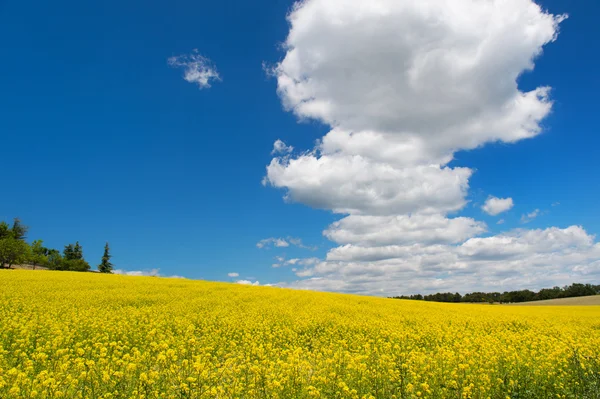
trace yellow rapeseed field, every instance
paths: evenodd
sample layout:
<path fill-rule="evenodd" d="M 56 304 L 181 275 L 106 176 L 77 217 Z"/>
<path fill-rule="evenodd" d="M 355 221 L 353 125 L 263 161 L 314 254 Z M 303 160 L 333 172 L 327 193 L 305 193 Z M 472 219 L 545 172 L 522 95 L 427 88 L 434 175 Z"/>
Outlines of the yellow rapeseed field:
<path fill-rule="evenodd" d="M 184 280 L 61 272 L 0 271 L 0 398 L 382 398 L 600 398 L 600 307 L 516 307 L 428 303 Z"/>

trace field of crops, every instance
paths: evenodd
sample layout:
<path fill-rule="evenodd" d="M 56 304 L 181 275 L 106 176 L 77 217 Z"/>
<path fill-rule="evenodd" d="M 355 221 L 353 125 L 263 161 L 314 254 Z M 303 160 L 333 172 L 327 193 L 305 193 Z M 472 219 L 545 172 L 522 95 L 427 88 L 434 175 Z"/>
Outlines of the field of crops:
<path fill-rule="evenodd" d="M 386 398 L 600 398 L 600 306 L 578 307 L 517 307 L 428 303 L 184 280 L 75 273 L 20 271 L 0 271 L 0 398 Z"/>

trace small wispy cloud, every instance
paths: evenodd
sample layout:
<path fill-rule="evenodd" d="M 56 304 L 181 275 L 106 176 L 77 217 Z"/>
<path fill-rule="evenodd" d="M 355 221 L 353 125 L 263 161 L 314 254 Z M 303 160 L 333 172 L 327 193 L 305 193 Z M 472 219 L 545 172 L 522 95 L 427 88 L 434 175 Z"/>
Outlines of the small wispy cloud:
<path fill-rule="evenodd" d="M 280 248 L 284 247 L 288 247 L 291 245 L 295 246 L 299 248 L 306 249 L 313 251 L 318 248 L 315 246 L 309 246 L 304 244 L 300 238 L 289 237 L 283 238 L 271 237 L 260 240 L 256 245 L 257 248 L 262 249 L 267 249 L 271 247 L 271 246 Z"/>
<path fill-rule="evenodd" d="M 299 238 L 288 237 L 288 241 L 293 245 L 303 249 L 307 249 L 313 251 L 318 249 L 318 247 L 316 246 L 311 246 L 303 244 L 302 240 Z"/>
<path fill-rule="evenodd" d="M 209 59 L 199 54 L 197 49 L 194 49 L 192 53 L 190 54 L 175 56 L 168 58 L 168 64 L 172 67 L 184 69 L 184 79 L 188 82 L 197 84 L 200 89 L 211 88 L 211 81 L 220 81 L 222 80 L 213 62 Z"/>
<path fill-rule="evenodd" d="M 528 223 L 530 222 L 541 214 L 540 210 L 539 209 L 535 209 L 535 210 L 529 213 L 525 214 L 522 215 L 520 220 L 522 224 L 523 223 Z"/>
<path fill-rule="evenodd" d="M 505 223 L 505 220 L 503 219 L 499 219 L 501 220 L 498 220 L 496 224 L 500 225 Z"/>
<path fill-rule="evenodd" d="M 284 154 L 289 153 L 294 150 L 292 149 L 295 147 L 286 145 L 282 140 L 279 139 L 274 142 L 273 149 L 271 153 L 272 155 L 279 154 Z"/>
<path fill-rule="evenodd" d="M 229 274 L 228 272 L 228 277 L 239 277 L 239 273 L 235 272 L 230 272 Z"/>
<path fill-rule="evenodd" d="M 272 267 L 277 268 L 283 266 L 295 266 L 299 265 L 304 266 L 311 266 L 316 264 L 320 262 L 320 259 L 315 257 L 307 258 L 294 258 L 286 260 L 282 257 L 275 257 L 279 262 L 272 264 Z"/>
<path fill-rule="evenodd" d="M 280 238 L 277 238 L 271 237 L 269 238 L 263 239 L 259 241 L 256 245 L 256 247 L 261 249 L 264 248 L 269 248 L 271 245 L 277 247 L 289 247 L 290 244 L 284 239 Z"/>

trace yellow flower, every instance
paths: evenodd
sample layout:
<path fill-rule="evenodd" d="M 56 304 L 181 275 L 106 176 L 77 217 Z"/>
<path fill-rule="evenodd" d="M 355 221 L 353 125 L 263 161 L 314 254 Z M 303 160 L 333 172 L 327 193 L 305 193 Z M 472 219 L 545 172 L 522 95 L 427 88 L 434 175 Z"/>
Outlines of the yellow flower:
<path fill-rule="evenodd" d="M 63 398 L 148 399 L 195 397 L 244 398 L 317 398 L 374 399 L 408 397 L 510 398 L 512 392 L 530 392 L 532 397 L 580 398 L 582 392 L 593 392 L 600 369 L 600 308 L 515 307 L 429 303 L 193 281 L 63 272 L 0 271 L 3 301 L 0 301 L 0 398 Z"/>

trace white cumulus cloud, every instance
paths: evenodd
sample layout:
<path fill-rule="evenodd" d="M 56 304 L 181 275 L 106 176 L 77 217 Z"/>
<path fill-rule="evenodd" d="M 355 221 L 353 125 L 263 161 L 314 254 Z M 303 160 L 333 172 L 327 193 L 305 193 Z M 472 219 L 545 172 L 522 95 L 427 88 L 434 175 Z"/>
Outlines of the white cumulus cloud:
<path fill-rule="evenodd" d="M 540 122 L 550 111 L 549 89 L 543 86 L 525 93 L 518 89 L 516 79 L 524 71 L 534 69 L 533 59 L 541 53 L 542 46 L 556 39 L 558 25 L 564 17 L 545 13 L 531 0 L 512 0 L 504 2 L 474 2 L 455 0 L 446 2 L 378 0 L 371 1 L 309 0 L 297 3 L 288 17 L 291 27 L 285 43 L 286 55 L 270 72 L 277 78 L 279 94 L 285 107 L 303 119 L 318 119 L 333 128 L 311 152 L 295 157 L 275 157 L 267 168 L 265 182 L 287 191 L 286 199 L 340 213 L 390 215 L 416 212 L 443 213 L 460 210 L 464 206 L 471 169 L 445 166 L 457 150 L 473 148 L 492 141 L 512 142 L 540 134 Z"/>
<path fill-rule="evenodd" d="M 484 238 L 487 228 L 483 222 L 454 214 L 466 206 L 471 169 L 451 163 L 456 152 L 495 142 L 512 143 L 541 134 L 541 123 L 552 109 L 551 89 L 545 85 L 523 92 L 516 82 L 521 73 L 532 70 L 545 45 L 556 40 L 563 16 L 549 14 L 532 0 L 481 1 L 387 0 L 306 0 L 296 3 L 288 17 L 290 29 L 284 44 L 285 57 L 269 71 L 277 80 L 277 91 L 285 108 L 301 119 L 318 120 L 331 129 L 312 149 L 296 154 L 278 150 L 266 169 L 265 184 L 284 190 L 285 199 L 344 215 L 322 233 L 340 246 L 330 250 L 324 259 L 305 264 L 290 258 L 299 280 L 285 285 L 293 287 L 384 295 L 422 291 L 492 289 L 540 286 L 592 280 L 600 275 L 599 247 L 581 226 L 540 230 L 515 230 Z M 495 216 L 513 207 L 513 199 L 490 197 L 482 209 Z M 273 148 L 285 148 L 277 141 Z M 531 220 L 539 211 L 526 216 Z"/>
<path fill-rule="evenodd" d="M 323 233 L 329 239 L 339 244 L 351 244 L 365 246 L 379 246 L 397 244 L 434 243 L 458 243 L 486 231 L 486 224 L 467 217 L 448 218 L 440 214 L 423 215 L 418 213 L 411 215 L 375 216 L 351 215 L 331 224 Z"/>
<path fill-rule="evenodd" d="M 156 276 L 154 277 L 160 276 L 160 269 L 156 268 L 152 269 L 140 270 L 129 270 L 119 269 L 113 270 L 113 273 L 116 274 L 134 276 Z"/>
<path fill-rule="evenodd" d="M 284 59 L 273 70 L 278 82 L 278 92 L 285 107 L 300 117 L 320 120 L 349 136 L 371 135 L 379 137 L 368 141 L 384 148 L 383 153 L 414 151 L 427 154 L 424 160 L 437 160 L 448 156 L 458 148 L 473 148 L 490 141 L 512 142 L 537 135 L 540 131 L 539 123 L 551 109 L 547 86 L 521 93 L 515 80 L 524 71 L 534 69 L 533 59 L 541 53 L 542 46 L 556 39 L 558 25 L 564 17 L 547 14 L 531 0 L 485 1 L 474 2 L 462 0 L 440 1 L 394 0 L 374 0 L 367 3 L 359 0 L 307 0 L 296 4 L 288 19 L 291 26 L 285 45 L 287 51 Z M 351 139 L 346 138 L 329 149 L 364 155 L 373 148 L 352 148 Z"/>
<path fill-rule="evenodd" d="M 498 198 L 491 195 L 485 202 L 483 206 L 482 205 L 482 210 L 488 214 L 494 216 L 509 210 L 514 206 L 513 199 L 509 197 L 507 198 Z"/>
<path fill-rule="evenodd" d="M 472 238 L 459 245 L 393 245 L 381 247 L 360 247 L 349 245 L 336 248 L 329 253 L 327 259 L 311 267 L 295 272 L 301 279 L 283 286 L 320 290 L 341 291 L 375 295 L 380 294 L 382 289 L 386 295 L 423 292 L 456 291 L 464 292 L 477 290 L 496 291 L 524 288 L 537 289 L 575 281 L 592 283 L 600 277 L 600 244 L 580 226 L 571 226 L 562 230 L 555 227 L 537 230 L 518 229 L 494 236 L 482 238 Z"/>
<path fill-rule="evenodd" d="M 379 163 L 358 155 L 337 155 L 327 156 L 303 155 L 297 158 L 289 159 L 274 158 L 267 168 L 267 180 L 273 186 L 287 189 L 286 199 L 293 201 L 300 202 L 316 208 L 330 209 L 337 213 L 352 213 L 386 215 L 418 211 L 428 213 L 460 210 L 466 203 L 464 198 L 468 189 L 468 180 L 472 171 L 467 168 L 451 168 L 434 165 L 425 165 L 403 168 L 398 168 L 386 163 Z"/>
<path fill-rule="evenodd" d="M 237 280 L 236 283 L 238 284 L 245 285 L 249 285 L 256 286 L 260 285 L 259 281 L 243 280 Z"/>
<path fill-rule="evenodd" d="M 162 275 L 159 268 L 153 268 L 155 269 L 133 270 L 117 269 L 112 271 L 115 274 L 131 276 L 141 276 L 160 277 L 167 278 L 186 279 L 186 276 L 174 275 Z"/>

